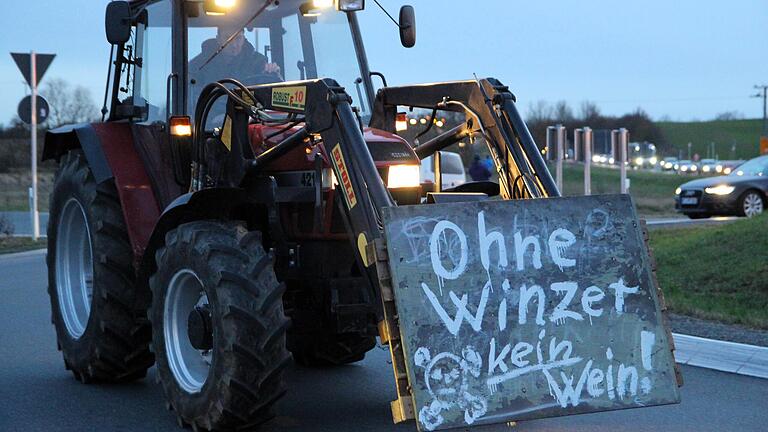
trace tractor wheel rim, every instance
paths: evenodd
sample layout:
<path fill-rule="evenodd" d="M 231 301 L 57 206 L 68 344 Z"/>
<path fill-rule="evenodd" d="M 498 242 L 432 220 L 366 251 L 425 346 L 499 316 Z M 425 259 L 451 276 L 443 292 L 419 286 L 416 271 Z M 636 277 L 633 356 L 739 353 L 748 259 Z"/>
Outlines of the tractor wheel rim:
<path fill-rule="evenodd" d="M 93 291 L 93 257 L 91 237 L 84 209 L 77 199 L 71 198 L 64 205 L 59 218 L 56 248 L 56 285 L 60 314 L 70 337 L 76 340 L 80 338 L 85 332 L 90 316 Z"/>
<path fill-rule="evenodd" d="M 762 198 L 755 193 L 750 193 L 745 197 L 744 202 L 744 212 L 746 216 L 751 217 L 763 213 L 763 203 Z"/>
<path fill-rule="evenodd" d="M 164 307 L 163 327 L 167 360 L 170 369 L 179 386 L 188 393 L 195 393 L 200 392 L 208 377 L 212 358 L 212 350 L 199 350 L 194 348 L 189 338 L 188 325 L 189 316 L 196 306 L 208 305 L 208 300 L 201 280 L 192 270 L 182 269 L 173 276 L 169 284 Z"/>

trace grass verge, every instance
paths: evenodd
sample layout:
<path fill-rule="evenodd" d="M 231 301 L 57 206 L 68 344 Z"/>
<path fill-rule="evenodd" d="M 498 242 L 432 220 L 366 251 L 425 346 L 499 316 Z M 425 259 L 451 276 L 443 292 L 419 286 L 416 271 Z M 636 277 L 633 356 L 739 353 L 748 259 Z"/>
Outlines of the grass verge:
<path fill-rule="evenodd" d="M 651 243 L 658 266 L 657 275 L 669 307 L 674 312 L 691 316 L 759 328 L 768 329 L 768 245 L 768 215 L 712 227 L 705 227 L 655 230 L 650 232 Z"/>
<path fill-rule="evenodd" d="M 697 153 L 702 157 L 706 157 L 708 145 L 714 143 L 716 153 L 720 159 L 751 159 L 759 154 L 759 139 L 762 127 L 762 119 L 743 119 L 741 120 L 719 120 L 695 122 L 660 122 L 656 123 L 669 143 L 675 148 L 683 151 L 684 158 L 687 154 L 687 143 L 692 142 L 692 154 Z M 668 155 L 677 156 L 677 152 L 673 151 Z"/>
<path fill-rule="evenodd" d="M 12 237 L 0 236 L 0 254 L 5 254 L 44 248 L 47 248 L 47 241 L 43 239 L 35 242 L 31 238 L 25 237 Z"/>
<path fill-rule="evenodd" d="M 635 202 L 640 217 L 659 217 L 680 216 L 674 210 L 674 191 L 681 184 L 695 178 L 687 176 L 649 171 L 635 170 L 629 169 L 626 174 L 630 181 L 630 187 L 629 191 Z M 592 194 L 611 194 L 620 192 L 620 171 L 616 169 L 592 166 L 591 170 Z M 566 163 L 563 170 L 563 196 L 576 196 L 583 195 L 584 187 L 584 176 L 583 165 Z M 550 169 L 554 177 L 555 171 L 553 164 Z"/>

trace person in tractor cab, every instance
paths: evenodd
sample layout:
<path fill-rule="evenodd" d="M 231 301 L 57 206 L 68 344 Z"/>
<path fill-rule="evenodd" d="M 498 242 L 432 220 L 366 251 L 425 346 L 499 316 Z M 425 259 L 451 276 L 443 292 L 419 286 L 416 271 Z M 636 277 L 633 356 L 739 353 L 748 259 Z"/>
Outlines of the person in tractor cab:
<path fill-rule="evenodd" d="M 200 90 L 207 84 L 226 78 L 233 78 L 239 80 L 248 85 L 283 81 L 280 68 L 276 63 L 270 63 L 265 55 L 257 51 L 251 43 L 245 38 L 245 30 L 234 23 L 229 22 L 218 25 L 216 37 L 203 41 L 201 52 L 189 62 L 189 73 L 194 82 L 195 87 Z M 193 110 L 198 96 L 194 94 L 192 109 Z M 232 37 L 231 41 L 227 42 Z"/>

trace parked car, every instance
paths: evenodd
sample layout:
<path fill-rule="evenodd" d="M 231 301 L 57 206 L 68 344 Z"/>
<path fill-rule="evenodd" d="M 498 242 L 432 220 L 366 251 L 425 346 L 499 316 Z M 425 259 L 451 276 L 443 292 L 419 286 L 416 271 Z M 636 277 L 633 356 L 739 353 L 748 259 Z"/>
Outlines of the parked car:
<path fill-rule="evenodd" d="M 697 163 L 690 160 L 682 160 L 678 162 L 678 173 L 689 174 L 687 173 L 696 174 L 699 168 Z"/>
<path fill-rule="evenodd" d="M 699 218 L 705 218 L 715 215 L 735 215 L 751 217 L 763 212 L 767 203 L 768 191 L 768 155 L 752 159 L 739 166 L 728 175 L 704 178 L 691 181 L 683 184 L 675 192 L 675 202 L 676 210 L 694 219 Z"/>
<path fill-rule="evenodd" d="M 465 169 L 460 155 L 454 152 L 440 151 L 441 161 L 442 189 L 452 188 L 466 183 L 467 179 Z M 421 183 L 429 183 L 434 184 L 435 180 L 434 155 L 422 160 L 420 169 L 421 175 Z"/>

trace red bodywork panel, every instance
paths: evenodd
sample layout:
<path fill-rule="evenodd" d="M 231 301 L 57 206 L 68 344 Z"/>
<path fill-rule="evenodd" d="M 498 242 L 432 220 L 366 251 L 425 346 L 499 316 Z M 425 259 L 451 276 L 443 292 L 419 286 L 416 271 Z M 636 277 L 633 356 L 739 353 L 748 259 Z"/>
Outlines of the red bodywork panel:
<path fill-rule="evenodd" d="M 91 125 L 101 142 L 104 155 L 112 172 L 121 203 L 130 241 L 136 262 L 140 260 L 163 210 L 154 193 L 147 169 L 135 146 L 131 125 L 127 123 L 100 123 Z M 268 166 L 267 172 L 304 171 L 314 170 L 314 151 L 307 153 L 306 147 L 299 147 Z M 265 145 L 264 137 L 277 132 L 280 128 L 252 124 L 249 128 L 249 137 L 254 151 L 257 155 L 286 138 L 291 131 L 270 138 Z M 399 136 L 382 131 L 366 128 L 364 134 L 365 141 L 373 143 L 408 143 Z M 383 167 L 394 164 L 409 163 L 409 161 L 376 161 L 376 167 Z M 326 151 L 320 144 L 317 150 L 322 155 L 325 167 L 330 167 Z"/>
<path fill-rule="evenodd" d="M 143 162 L 135 148 L 133 134 L 129 123 L 98 123 L 92 125 L 101 142 L 105 157 L 112 171 L 122 207 L 134 256 L 138 260 L 143 254 L 161 212 Z"/>

